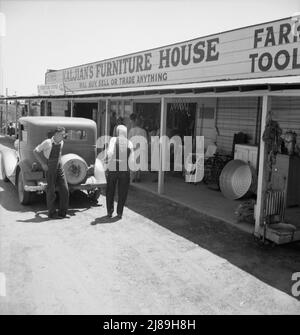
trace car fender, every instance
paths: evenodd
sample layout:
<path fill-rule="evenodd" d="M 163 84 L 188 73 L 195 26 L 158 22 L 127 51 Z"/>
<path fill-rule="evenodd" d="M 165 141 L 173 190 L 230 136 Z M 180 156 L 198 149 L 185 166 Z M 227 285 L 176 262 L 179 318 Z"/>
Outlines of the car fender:
<path fill-rule="evenodd" d="M 106 180 L 105 168 L 101 159 L 101 155 L 99 154 L 96 158 L 94 168 L 94 176 L 96 180 L 97 183 L 101 183 L 106 184 L 107 181 Z"/>
<path fill-rule="evenodd" d="M 28 182 L 26 176 L 26 172 L 30 172 L 31 171 L 31 167 L 29 161 L 27 160 L 22 160 L 24 161 L 19 161 L 17 165 L 15 180 L 15 183 L 17 183 L 18 173 L 22 173 L 22 176 L 25 183 L 27 183 Z"/>
<path fill-rule="evenodd" d="M 13 181 L 15 180 L 16 169 L 18 164 L 18 157 L 16 151 L 12 149 L 7 149 L 9 148 L 1 150 L 2 161 L 4 166 L 4 170 L 7 177 L 8 178 Z"/>

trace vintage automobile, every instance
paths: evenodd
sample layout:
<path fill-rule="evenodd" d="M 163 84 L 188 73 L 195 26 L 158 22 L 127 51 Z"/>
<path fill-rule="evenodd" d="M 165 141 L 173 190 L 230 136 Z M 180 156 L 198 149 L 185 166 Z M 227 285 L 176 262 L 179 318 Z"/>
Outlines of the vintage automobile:
<path fill-rule="evenodd" d="M 45 191 L 47 186 L 45 174 L 33 153 L 34 148 L 44 140 L 52 136 L 57 125 L 65 127 L 66 133 L 61 159 L 71 194 L 74 190 L 85 190 L 90 198 L 96 202 L 101 193 L 101 189 L 106 183 L 105 173 L 101 162 L 96 156 L 96 123 L 90 119 L 71 117 L 59 117 L 33 116 L 20 118 L 18 124 L 18 139 L 15 143 L 15 150 L 11 149 L 6 149 L 1 152 L 1 166 L 2 178 L 6 181 L 10 180 L 17 188 L 19 201 L 24 205 L 30 204 L 33 192 L 41 193 Z"/>

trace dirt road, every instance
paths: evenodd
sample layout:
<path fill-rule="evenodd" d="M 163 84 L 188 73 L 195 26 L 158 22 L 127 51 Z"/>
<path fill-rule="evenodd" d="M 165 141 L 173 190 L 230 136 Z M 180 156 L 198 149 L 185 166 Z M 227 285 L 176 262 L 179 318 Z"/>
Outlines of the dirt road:
<path fill-rule="evenodd" d="M 285 313 L 300 314 L 300 301 L 291 296 L 292 272 L 300 271 L 299 244 L 274 248 L 257 244 L 252 237 L 231 227 L 220 226 L 218 222 L 208 221 L 191 212 L 135 190 L 131 190 L 123 219 L 106 220 L 105 197 L 101 196 L 98 206 L 93 206 L 82 192 L 71 199 L 70 219 L 47 220 L 44 197 L 37 197 L 32 205 L 28 207 L 19 205 L 16 192 L 12 184 L 0 181 L 0 271 L 6 277 L 6 296 L 0 296 L 0 314 L 187 314 L 238 314 L 253 313 L 258 314 Z"/>

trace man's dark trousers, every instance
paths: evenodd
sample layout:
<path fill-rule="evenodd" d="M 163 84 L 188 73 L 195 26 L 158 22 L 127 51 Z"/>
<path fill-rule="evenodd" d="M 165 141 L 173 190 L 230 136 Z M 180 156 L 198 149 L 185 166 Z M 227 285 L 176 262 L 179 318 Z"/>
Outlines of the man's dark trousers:
<path fill-rule="evenodd" d="M 54 215 L 56 211 L 55 204 L 56 197 L 55 190 L 57 185 L 59 192 L 59 214 L 65 216 L 67 212 L 69 204 L 69 193 L 68 186 L 64 172 L 60 160 L 60 145 L 53 144 L 49 159 L 48 160 L 48 170 L 46 174 L 47 182 L 47 201 L 48 215 L 50 216 Z"/>
<path fill-rule="evenodd" d="M 118 183 L 118 197 L 117 214 L 121 216 L 122 216 L 123 212 L 123 210 L 127 197 L 130 181 L 130 175 L 129 171 L 110 171 L 108 172 L 107 181 L 106 198 L 107 210 L 108 214 L 112 214 L 114 210 L 114 199 L 116 183 Z"/>

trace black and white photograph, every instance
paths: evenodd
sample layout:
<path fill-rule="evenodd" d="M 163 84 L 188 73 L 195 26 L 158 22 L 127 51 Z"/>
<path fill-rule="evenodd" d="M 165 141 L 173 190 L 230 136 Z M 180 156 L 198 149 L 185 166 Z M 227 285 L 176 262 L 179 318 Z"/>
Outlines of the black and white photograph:
<path fill-rule="evenodd" d="M 200 332 L 198 316 L 237 315 L 300 315 L 300 1 L 239 0 L 0 0 L 0 315 L 92 315 L 106 318 L 98 320 L 97 331 L 126 333 Z"/>

